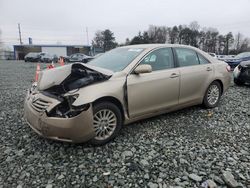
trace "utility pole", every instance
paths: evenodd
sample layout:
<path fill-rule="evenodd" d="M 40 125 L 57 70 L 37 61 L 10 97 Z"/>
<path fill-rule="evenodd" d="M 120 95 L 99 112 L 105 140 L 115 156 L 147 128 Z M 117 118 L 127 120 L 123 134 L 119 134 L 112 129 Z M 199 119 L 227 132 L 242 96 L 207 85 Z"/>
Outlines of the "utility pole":
<path fill-rule="evenodd" d="M 86 27 L 86 31 L 87 41 L 87 45 L 89 45 L 89 40 L 88 31 L 88 27 Z"/>
<path fill-rule="evenodd" d="M 19 37 L 20 45 L 24 44 L 22 42 L 21 34 L 20 23 L 18 23 Z"/>

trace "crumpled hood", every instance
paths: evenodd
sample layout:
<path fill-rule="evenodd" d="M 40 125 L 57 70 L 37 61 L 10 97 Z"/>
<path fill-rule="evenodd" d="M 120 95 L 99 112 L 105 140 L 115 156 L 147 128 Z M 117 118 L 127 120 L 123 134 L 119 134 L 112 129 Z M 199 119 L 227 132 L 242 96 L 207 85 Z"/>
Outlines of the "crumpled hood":
<path fill-rule="evenodd" d="M 57 86 L 61 84 L 75 72 L 78 71 L 90 71 L 99 74 L 103 75 L 105 77 L 111 77 L 113 74 L 113 72 L 106 69 L 101 68 L 81 63 L 73 63 L 75 64 L 71 64 L 58 67 L 46 70 L 44 70 L 39 73 L 38 83 L 37 84 L 37 89 L 41 91 L 48 89 L 54 86 Z M 82 78 L 85 76 L 86 77 L 83 73 Z"/>

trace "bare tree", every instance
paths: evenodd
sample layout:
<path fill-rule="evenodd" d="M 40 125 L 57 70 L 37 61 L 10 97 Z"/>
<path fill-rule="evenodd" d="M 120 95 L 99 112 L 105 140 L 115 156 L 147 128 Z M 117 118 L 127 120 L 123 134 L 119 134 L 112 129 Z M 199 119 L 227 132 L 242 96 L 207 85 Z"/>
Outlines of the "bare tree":
<path fill-rule="evenodd" d="M 95 47 L 102 48 L 104 43 L 103 34 L 102 36 L 102 31 L 97 31 L 95 34 L 95 36 L 93 40 L 92 41 L 92 45 Z"/>
<path fill-rule="evenodd" d="M 1 29 L 0 31 L 0 50 L 4 49 L 3 48 L 2 35 Z"/>
<path fill-rule="evenodd" d="M 241 45 L 243 39 L 243 35 L 239 32 L 238 32 L 235 37 L 234 49 L 235 49 L 237 53 L 239 53 Z"/>
<path fill-rule="evenodd" d="M 150 25 L 148 30 L 147 32 L 150 39 L 152 43 L 165 43 L 167 38 L 167 28 L 164 26 L 158 26 Z"/>
<path fill-rule="evenodd" d="M 218 43 L 216 53 L 223 54 L 224 54 L 225 49 L 225 45 L 226 37 L 222 35 L 219 35 L 218 38 Z"/>
<path fill-rule="evenodd" d="M 194 21 L 189 24 L 189 28 L 193 31 L 199 31 L 200 27 L 200 26 L 197 21 Z"/>
<path fill-rule="evenodd" d="M 240 46 L 239 52 L 243 52 L 247 51 L 250 46 L 250 39 L 248 38 L 244 38 L 242 41 L 241 45 Z"/>
<path fill-rule="evenodd" d="M 194 46 L 199 48 L 207 52 L 211 52 L 223 54 L 228 54 L 232 53 L 235 54 L 244 51 L 250 50 L 250 38 L 244 38 L 242 34 L 238 33 L 234 39 L 232 32 L 230 32 L 225 35 L 220 34 L 216 28 L 209 27 L 200 29 L 200 26 L 197 21 L 193 21 L 188 25 L 182 25 L 170 27 L 164 26 L 160 26 L 150 25 L 148 30 L 143 32 L 149 35 L 143 35 L 140 33 L 131 40 L 133 44 L 156 43 L 176 43 Z"/>

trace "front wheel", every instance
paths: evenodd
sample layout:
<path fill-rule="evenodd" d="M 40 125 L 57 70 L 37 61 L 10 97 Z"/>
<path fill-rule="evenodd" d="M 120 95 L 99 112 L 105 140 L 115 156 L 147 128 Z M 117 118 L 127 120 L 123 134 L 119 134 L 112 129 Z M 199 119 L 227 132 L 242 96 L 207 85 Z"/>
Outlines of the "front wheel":
<path fill-rule="evenodd" d="M 220 83 L 216 81 L 215 81 L 211 83 L 207 89 L 207 90 L 204 97 L 203 101 L 203 105 L 207 108 L 213 108 L 217 106 L 219 102 L 222 92 L 222 89 Z"/>
<path fill-rule="evenodd" d="M 120 109 L 114 104 L 110 102 L 102 102 L 95 104 L 93 107 L 93 126 L 95 133 L 95 137 L 91 140 L 90 141 L 91 144 L 96 145 L 102 145 L 107 143 L 113 139 L 117 136 L 121 128 L 122 124 L 122 117 Z"/>

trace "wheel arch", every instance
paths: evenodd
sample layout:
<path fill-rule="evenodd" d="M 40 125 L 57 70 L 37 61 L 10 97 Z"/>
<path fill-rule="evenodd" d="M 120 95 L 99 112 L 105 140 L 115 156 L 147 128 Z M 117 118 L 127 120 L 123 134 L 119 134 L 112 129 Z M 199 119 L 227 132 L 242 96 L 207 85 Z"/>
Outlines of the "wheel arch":
<path fill-rule="evenodd" d="M 219 79 L 217 79 L 212 82 L 210 84 L 214 82 L 218 82 L 220 84 L 221 88 L 221 96 L 224 92 L 224 87 L 223 82 Z"/>
<path fill-rule="evenodd" d="M 93 102 L 93 106 L 94 105 L 101 102 L 110 102 L 116 105 L 119 109 L 121 113 L 122 117 L 122 121 L 124 122 L 125 118 L 124 109 L 122 104 L 117 98 L 110 96 L 103 96 L 105 97 L 101 97 L 97 99 Z"/>

